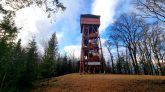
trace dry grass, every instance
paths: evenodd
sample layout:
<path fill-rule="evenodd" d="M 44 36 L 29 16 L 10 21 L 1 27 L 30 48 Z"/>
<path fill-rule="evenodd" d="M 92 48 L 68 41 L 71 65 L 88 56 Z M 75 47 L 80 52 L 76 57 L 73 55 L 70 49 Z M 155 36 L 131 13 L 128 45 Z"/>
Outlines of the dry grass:
<path fill-rule="evenodd" d="M 157 76 L 141 75 L 120 75 L 102 74 L 87 74 L 83 75 L 77 74 L 70 74 L 66 75 L 49 79 L 49 81 L 47 80 L 43 80 L 38 83 L 32 92 L 165 92 L 165 77 L 161 76 Z"/>

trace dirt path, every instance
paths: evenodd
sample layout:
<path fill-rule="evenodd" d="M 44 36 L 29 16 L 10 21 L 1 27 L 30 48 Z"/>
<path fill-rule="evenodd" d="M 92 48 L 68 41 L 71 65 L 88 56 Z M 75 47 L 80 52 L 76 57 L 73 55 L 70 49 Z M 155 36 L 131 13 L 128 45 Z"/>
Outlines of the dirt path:
<path fill-rule="evenodd" d="M 165 92 L 165 78 L 164 76 L 160 76 L 138 75 L 119 75 L 101 74 L 87 74 L 83 75 L 77 74 L 69 74 L 63 76 L 52 78 L 48 81 L 49 80 L 43 80 L 38 83 L 32 92 Z"/>

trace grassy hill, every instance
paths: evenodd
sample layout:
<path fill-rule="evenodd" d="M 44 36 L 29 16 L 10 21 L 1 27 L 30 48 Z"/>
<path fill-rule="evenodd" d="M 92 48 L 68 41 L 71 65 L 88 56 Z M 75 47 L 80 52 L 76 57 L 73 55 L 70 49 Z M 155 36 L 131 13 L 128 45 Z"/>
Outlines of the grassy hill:
<path fill-rule="evenodd" d="M 35 87 L 32 92 L 165 92 L 165 77 L 163 76 L 159 76 L 141 75 L 122 75 L 104 74 L 87 74 L 81 75 L 77 73 L 73 74 L 68 74 L 63 76 L 51 78 L 52 79 L 47 79 L 41 80 L 37 82 L 36 83 Z"/>

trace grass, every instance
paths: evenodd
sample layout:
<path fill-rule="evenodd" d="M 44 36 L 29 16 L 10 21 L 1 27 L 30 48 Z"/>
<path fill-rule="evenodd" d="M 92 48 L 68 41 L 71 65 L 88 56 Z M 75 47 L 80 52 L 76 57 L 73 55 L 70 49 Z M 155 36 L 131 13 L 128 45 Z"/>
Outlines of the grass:
<path fill-rule="evenodd" d="M 165 92 L 165 77 L 163 76 L 159 76 L 141 75 L 123 75 L 105 74 L 87 74 L 81 75 L 77 73 L 73 74 L 69 74 L 62 76 L 49 79 L 41 80 L 37 82 L 35 87 L 32 92 Z"/>

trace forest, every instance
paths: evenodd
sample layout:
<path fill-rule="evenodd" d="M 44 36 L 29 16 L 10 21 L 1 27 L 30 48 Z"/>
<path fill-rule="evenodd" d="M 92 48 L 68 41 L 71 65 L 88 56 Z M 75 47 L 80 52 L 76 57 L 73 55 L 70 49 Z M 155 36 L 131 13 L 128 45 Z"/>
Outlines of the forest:
<path fill-rule="evenodd" d="M 5 4 L 0 4 L 0 12 L 3 16 L 3 20 L 0 20 L 0 92 L 29 92 L 33 85 L 35 81 L 41 79 L 54 77 L 71 73 L 79 72 L 79 59 L 75 58 L 75 56 L 68 56 L 67 53 L 64 56 L 59 53 L 58 43 L 57 39 L 56 32 L 53 33 L 48 42 L 43 55 L 39 52 L 36 45 L 35 36 L 29 41 L 27 46 L 23 47 L 21 44 L 21 38 L 16 42 L 17 35 L 21 29 L 16 26 L 14 20 L 15 12 L 18 10 L 31 5 L 35 5 L 39 7 L 46 6 L 43 11 L 46 11 L 48 18 L 52 18 L 58 11 L 65 11 L 66 7 L 58 0 L 52 0 L 52 5 L 49 6 L 49 0 L 12 0 L 12 4 L 10 0 L 5 0 Z M 106 64 L 106 73 L 119 74 L 132 74 L 155 75 L 165 75 L 165 29 L 164 31 L 165 23 L 165 0 L 136 0 L 134 6 L 141 12 L 140 14 L 132 13 L 126 14 L 122 14 L 114 23 L 109 31 L 108 40 L 104 44 L 107 50 L 109 55 L 109 59 Z M 4 5 L 9 5 L 15 10 L 8 10 L 4 9 Z M 115 53 L 112 52 L 112 49 L 117 51 Z M 152 22 L 148 21 L 148 20 L 152 19 Z M 54 7 L 51 6 L 54 5 Z"/>

